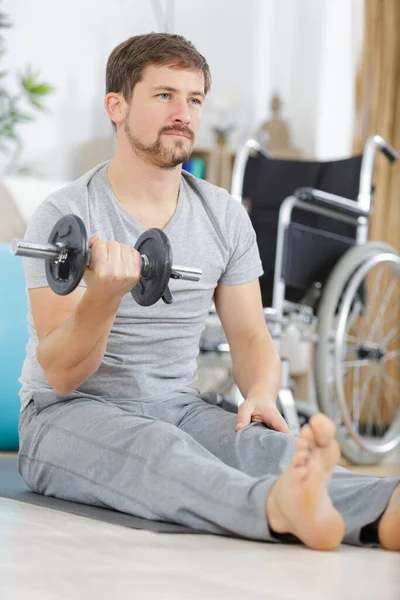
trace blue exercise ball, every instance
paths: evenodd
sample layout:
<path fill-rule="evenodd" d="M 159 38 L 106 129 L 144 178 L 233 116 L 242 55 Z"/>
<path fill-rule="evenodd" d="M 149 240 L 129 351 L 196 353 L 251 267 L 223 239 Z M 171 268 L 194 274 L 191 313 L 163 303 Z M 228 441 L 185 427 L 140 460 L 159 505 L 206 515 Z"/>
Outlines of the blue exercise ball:
<path fill-rule="evenodd" d="M 5 243 L 0 243 L 0 272 L 1 282 L 0 305 L 0 438 L 0 451 L 18 451 L 18 425 L 20 410 L 19 388 L 20 389 L 19 379 L 25 355 L 25 350 L 28 339 L 27 310 L 27 301 L 22 259 L 11 254 L 10 245 Z"/>

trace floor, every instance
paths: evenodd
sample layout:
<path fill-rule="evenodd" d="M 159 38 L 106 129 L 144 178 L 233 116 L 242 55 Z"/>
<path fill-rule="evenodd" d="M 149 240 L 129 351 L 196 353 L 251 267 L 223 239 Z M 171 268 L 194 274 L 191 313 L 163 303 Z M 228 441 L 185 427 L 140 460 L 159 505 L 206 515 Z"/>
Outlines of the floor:
<path fill-rule="evenodd" d="M 239 600 L 262 599 L 353 600 L 360 597 L 364 600 L 397 600 L 400 596 L 400 560 L 398 554 L 372 549 L 359 549 L 344 545 L 332 553 L 315 552 L 302 547 L 273 545 L 219 537 L 175 534 L 156 534 L 93 521 L 88 519 L 3 499 L 0 502 L 0 598 L 7 600 L 76 600 L 89 598 L 117 600 L 121 598 L 177 600 Z"/>
<path fill-rule="evenodd" d="M 359 597 L 365 600 L 398 600 L 400 596 L 400 554 L 381 550 L 357 548 L 343 545 L 336 551 L 328 553 L 312 551 L 300 546 L 276 545 L 207 535 L 159 534 L 127 528 L 0 498 L 0 599 L 5 600 L 62 600 L 134 598 L 138 600 L 162 599 L 167 600 L 247 600 L 261 598 L 275 600 L 352 600 Z M 400 455 L 396 452 L 380 467 L 351 467 L 355 470 L 380 475 L 400 472 Z"/>
<path fill-rule="evenodd" d="M 334 552 L 326 553 L 312 551 L 300 546 L 278 545 L 208 535 L 160 534 L 127 528 L 0 498 L 0 600 L 78 600 L 82 599 L 115 600 L 130 598 L 137 600 L 255 600 L 259 598 L 275 600 L 377 600 L 400 600 L 400 554 L 381 550 L 357 548 L 343 545 Z M 379 475 L 400 474 L 400 448 L 377 467 L 355 467 L 341 460 L 341 464 L 357 471 Z"/>

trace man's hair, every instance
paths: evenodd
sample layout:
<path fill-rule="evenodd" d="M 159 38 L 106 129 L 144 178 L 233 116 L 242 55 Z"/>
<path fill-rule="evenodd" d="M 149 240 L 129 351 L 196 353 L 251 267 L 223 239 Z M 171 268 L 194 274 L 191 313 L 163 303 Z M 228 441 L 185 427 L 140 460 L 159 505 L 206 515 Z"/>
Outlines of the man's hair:
<path fill-rule="evenodd" d="M 209 67 L 205 59 L 196 49 L 190 41 L 186 40 L 183 36 L 175 34 L 159 33 L 152 33 L 131 37 L 117 46 L 111 53 L 108 60 L 106 70 L 106 94 L 110 92 L 122 93 L 126 101 L 130 102 L 135 85 L 142 80 L 145 68 L 151 65 L 170 65 L 177 68 L 184 68 L 202 71 L 204 76 L 204 93 L 207 94 L 211 85 L 211 77 Z"/>

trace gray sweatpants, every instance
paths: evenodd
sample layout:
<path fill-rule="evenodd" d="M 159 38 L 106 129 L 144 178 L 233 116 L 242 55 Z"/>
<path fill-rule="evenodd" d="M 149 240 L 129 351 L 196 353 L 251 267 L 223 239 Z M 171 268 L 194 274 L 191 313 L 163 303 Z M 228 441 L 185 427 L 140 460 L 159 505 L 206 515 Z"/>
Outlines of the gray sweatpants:
<path fill-rule="evenodd" d="M 158 402 L 111 402 L 95 397 L 73 397 L 55 400 L 54 394 L 36 394 L 21 415 L 19 429 L 20 436 L 19 471 L 31 489 L 42 494 L 113 509 L 149 519 L 173 522 L 216 534 L 224 534 L 274 542 L 281 541 L 269 531 L 265 513 L 266 499 L 276 479 L 290 462 L 295 448 L 295 437 L 271 430 L 263 424 L 254 423 L 238 432 L 234 431 L 236 416 L 208 402 L 194 390 L 192 394 L 181 394 L 172 400 Z M 346 525 L 345 542 L 357 545 L 375 545 L 376 527 L 371 526 L 382 514 L 395 487 L 400 481 L 399 477 L 378 478 L 353 473 L 337 466 L 331 479 L 329 490 L 333 502 L 344 518 Z"/>

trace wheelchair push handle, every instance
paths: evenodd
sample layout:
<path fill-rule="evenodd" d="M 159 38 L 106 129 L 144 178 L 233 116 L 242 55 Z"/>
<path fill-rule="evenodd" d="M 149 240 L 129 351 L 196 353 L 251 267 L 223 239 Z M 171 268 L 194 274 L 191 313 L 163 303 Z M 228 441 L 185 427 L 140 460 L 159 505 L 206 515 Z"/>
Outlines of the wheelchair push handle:
<path fill-rule="evenodd" d="M 379 150 L 383 151 L 382 152 L 390 162 L 394 162 L 398 159 L 398 155 L 397 151 L 380 136 L 379 135 L 375 135 L 373 139 L 375 144 Z"/>

